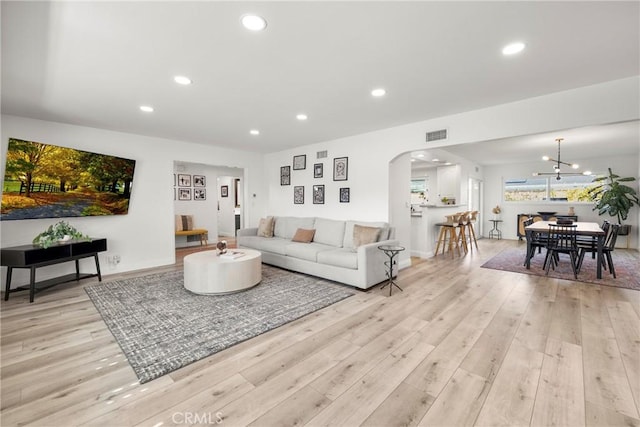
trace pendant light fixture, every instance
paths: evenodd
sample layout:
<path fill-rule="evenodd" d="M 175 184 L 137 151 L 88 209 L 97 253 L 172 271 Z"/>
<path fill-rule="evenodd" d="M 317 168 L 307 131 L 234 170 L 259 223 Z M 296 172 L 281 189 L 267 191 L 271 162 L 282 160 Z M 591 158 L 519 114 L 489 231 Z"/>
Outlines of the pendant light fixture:
<path fill-rule="evenodd" d="M 553 166 L 554 172 L 534 172 L 533 176 L 551 175 L 555 175 L 557 180 L 561 180 L 561 175 L 587 175 L 591 174 L 588 171 L 584 173 L 575 172 L 571 173 L 561 172 L 561 165 L 568 166 L 575 170 L 579 169 L 579 164 L 565 162 L 561 160 L 561 149 L 560 144 L 565 138 L 555 138 L 558 146 L 557 155 L 557 159 L 554 159 L 546 155 L 542 157 L 543 160 L 548 161 L 555 163 Z"/>

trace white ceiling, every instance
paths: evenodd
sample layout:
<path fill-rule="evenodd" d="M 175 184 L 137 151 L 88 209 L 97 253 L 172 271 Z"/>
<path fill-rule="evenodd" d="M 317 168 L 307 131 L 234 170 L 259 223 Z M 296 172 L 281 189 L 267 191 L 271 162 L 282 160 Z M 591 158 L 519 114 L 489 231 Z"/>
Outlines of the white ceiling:
<path fill-rule="evenodd" d="M 2 2 L 2 113 L 261 152 L 271 152 L 395 126 L 640 74 L 640 2 L 624 2 L 186 2 Z M 265 32 L 251 33 L 240 26 L 240 17 L 248 11 L 262 15 L 269 22 Z M 502 46 L 517 40 L 526 42 L 526 51 L 511 57 L 501 55 Z M 183 88 L 171 80 L 177 74 L 189 76 L 194 84 Z M 376 100 L 369 94 L 374 87 L 385 87 L 388 95 Z M 511 155 L 516 146 L 498 140 L 503 155 Z M 155 113 L 143 113 L 137 108 L 143 104 L 153 105 Z M 310 119 L 299 123 L 294 116 L 303 111 Z M 248 135 L 253 128 L 261 130 L 259 136 Z M 486 151 L 480 148 L 473 154 L 480 156 Z"/>

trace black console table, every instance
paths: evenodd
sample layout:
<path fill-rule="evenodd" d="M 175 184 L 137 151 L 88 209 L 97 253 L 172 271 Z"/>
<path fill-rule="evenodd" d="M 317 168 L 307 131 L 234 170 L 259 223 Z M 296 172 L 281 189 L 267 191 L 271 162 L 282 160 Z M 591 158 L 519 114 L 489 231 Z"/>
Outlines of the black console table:
<path fill-rule="evenodd" d="M 9 300 L 9 293 L 26 290 L 30 290 L 30 302 L 34 301 L 35 292 L 48 288 L 55 285 L 72 281 L 77 281 L 84 278 L 97 276 L 101 282 L 101 275 L 98 256 L 98 252 L 107 251 L 107 242 L 105 238 L 85 240 L 73 240 L 69 242 L 57 244 L 46 249 L 36 245 L 25 245 L 0 249 L 0 265 L 8 267 L 4 301 Z M 70 261 L 75 261 L 76 272 L 40 282 L 36 282 L 36 268 Z M 10 289 L 13 268 L 30 268 L 30 286 L 22 286 L 15 289 Z M 96 274 L 81 274 L 79 270 L 79 259 L 95 257 Z"/>

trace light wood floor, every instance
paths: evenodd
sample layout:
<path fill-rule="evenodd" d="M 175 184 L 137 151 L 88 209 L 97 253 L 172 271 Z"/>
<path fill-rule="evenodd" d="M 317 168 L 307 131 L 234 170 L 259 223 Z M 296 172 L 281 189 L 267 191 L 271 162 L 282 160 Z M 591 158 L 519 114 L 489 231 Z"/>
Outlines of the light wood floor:
<path fill-rule="evenodd" d="M 167 426 L 171 425 L 274 426 L 371 426 L 554 425 L 577 426 L 640 425 L 640 292 L 484 269 L 479 265 L 501 250 L 521 242 L 480 240 L 480 251 L 452 260 L 447 255 L 421 261 L 400 273 L 399 283 L 405 290 L 390 297 L 383 291 L 358 292 L 355 296 L 145 384 L 140 385 L 114 339 L 82 288 L 96 279 L 62 286 L 37 295 L 35 304 L 28 304 L 28 296 L 18 292 L 1 305 L 1 426 L 24 425 Z M 638 252 L 616 251 L 616 256 L 638 257 Z M 106 280 L 149 272 L 140 272 L 108 276 Z M 151 270 L 155 272 L 182 268 L 177 265 Z M 179 251 L 179 260 L 189 250 Z"/>

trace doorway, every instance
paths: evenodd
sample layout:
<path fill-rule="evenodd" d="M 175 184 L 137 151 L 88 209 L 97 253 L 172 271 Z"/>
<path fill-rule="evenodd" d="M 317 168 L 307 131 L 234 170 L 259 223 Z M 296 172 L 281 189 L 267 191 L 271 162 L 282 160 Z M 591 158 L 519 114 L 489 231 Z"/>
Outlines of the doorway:
<path fill-rule="evenodd" d="M 483 213 L 483 181 L 475 178 L 468 178 L 468 211 L 478 211 L 477 221 L 475 227 L 476 236 L 481 237 L 483 234 L 483 222 L 481 216 L 482 211 Z"/>

